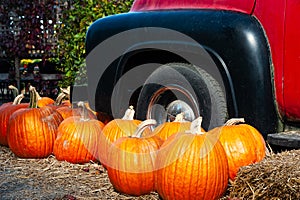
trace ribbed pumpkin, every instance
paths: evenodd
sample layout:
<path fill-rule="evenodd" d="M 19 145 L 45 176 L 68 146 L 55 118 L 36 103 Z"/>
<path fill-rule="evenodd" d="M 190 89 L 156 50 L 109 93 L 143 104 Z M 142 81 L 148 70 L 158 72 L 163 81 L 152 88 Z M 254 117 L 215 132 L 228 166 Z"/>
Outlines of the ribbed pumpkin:
<path fill-rule="evenodd" d="M 55 109 L 60 107 L 67 106 L 63 104 L 64 99 L 66 98 L 66 94 L 62 93 L 59 93 L 53 104 L 48 104 L 46 105 L 54 108 L 55 108 Z"/>
<path fill-rule="evenodd" d="M 258 130 L 253 127 L 249 125 L 243 123 L 245 122 L 243 118 L 239 119 L 240 118 L 234 118 L 227 121 L 224 126 L 218 127 L 209 131 L 210 134 L 214 134 L 218 137 L 224 148 L 228 158 L 229 170 L 229 176 L 232 181 L 235 177 L 240 167 L 255 163 L 261 161 L 265 157 L 266 153 L 266 147 L 264 139 Z"/>
<path fill-rule="evenodd" d="M 24 158 L 44 158 L 48 156 L 52 153 L 53 149 L 53 144 L 56 136 L 56 132 L 59 125 L 63 119 L 59 113 L 52 108 L 47 106 L 41 108 L 37 108 L 37 98 L 35 88 L 31 87 L 30 92 L 31 97 L 30 100 L 30 104 L 28 108 L 23 108 L 16 111 L 12 114 L 9 120 L 8 128 L 7 133 L 7 139 L 9 147 L 16 156 Z"/>
<path fill-rule="evenodd" d="M 106 167 L 107 163 L 107 158 L 108 150 L 112 143 L 116 141 L 117 139 L 121 137 L 128 136 L 136 131 L 137 127 L 141 122 L 140 120 L 133 119 L 135 111 L 134 110 L 132 106 L 126 110 L 124 117 L 121 119 L 115 119 L 106 124 L 104 128 L 100 137 L 99 143 L 98 158 L 103 166 Z"/>
<path fill-rule="evenodd" d="M 79 108 L 74 108 L 71 106 L 61 106 L 56 109 L 62 116 L 65 119 L 69 117 L 76 116 L 81 116 L 81 112 L 82 108 L 78 107 Z M 97 119 L 97 117 L 91 110 L 87 110 L 89 118 L 96 119 Z"/>
<path fill-rule="evenodd" d="M 88 115 L 88 111 L 83 102 L 78 102 L 79 106 L 82 107 L 82 111 L 81 116 L 73 116 L 66 119 L 59 125 L 57 137 L 54 144 L 53 152 L 57 160 L 63 160 L 67 161 L 71 163 L 86 163 L 90 161 L 96 161 L 96 157 L 98 146 L 98 141 L 104 124 L 98 120 L 90 118 Z"/>
<path fill-rule="evenodd" d="M 7 137 L 7 129 L 10 116 L 17 110 L 19 109 L 28 107 L 30 105 L 27 103 L 21 103 L 21 101 L 24 97 L 24 95 L 22 93 L 15 98 L 13 102 L 11 102 L 5 103 L 0 106 L 0 144 L 6 146 L 8 146 Z"/>
<path fill-rule="evenodd" d="M 181 114 L 177 114 L 174 121 L 170 122 L 166 122 L 161 124 L 154 129 L 153 134 L 154 134 L 158 136 L 163 140 L 165 141 L 167 138 L 174 134 L 179 132 L 183 132 L 190 129 L 191 122 L 189 121 L 184 120 L 184 116 L 183 113 L 179 113 Z M 205 132 L 205 131 L 202 127 L 202 131 Z"/>
<path fill-rule="evenodd" d="M 37 92 L 38 98 L 37 107 L 40 107 L 38 108 L 53 104 L 55 104 L 55 100 L 51 99 L 53 98 L 48 97 L 44 96 L 46 97 L 41 97 Z"/>
<path fill-rule="evenodd" d="M 172 200 L 177 199 L 200 199 L 211 200 L 220 198 L 226 190 L 228 183 L 228 166 L 226 154 L 220 142 L 216 138 L 201 131 L 201 117 L 192 122 L 190 131 L 175 134 L 168 138 L 161 147 L 158 153 L 156 163 L 157 173 L 156 190 L 163 199 L 168 199 Z"/>
<path fill-rule="evenodd" d="M 133 195 L 137 196 L 150 193 L 150 192 L 155 190 L 155 165 L 154 165 L 157 153 L 159 148 L 163 142 L 160 138 L 154 135 L 154 136 L 143 137 L 142 134 L 145 128 L 151 124 L 155 123 L 155 120 L 146 120 L 139 125 L 135 133 L 131 132 L 126 134 L 131 136 L 122 137 L 113 143 L 110 148 L 108 154 L 109 165 L 107 165 L 107 170 L 110 181 L 116 190 L 122 193 Z"/>

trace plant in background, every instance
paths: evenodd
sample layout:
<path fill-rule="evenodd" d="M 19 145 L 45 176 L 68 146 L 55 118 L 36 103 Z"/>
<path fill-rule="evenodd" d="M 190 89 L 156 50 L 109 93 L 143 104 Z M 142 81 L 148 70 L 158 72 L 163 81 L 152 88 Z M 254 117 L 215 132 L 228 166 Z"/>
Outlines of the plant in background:
<path fill-rule="evenodd" d="M 57 27 L 58 37 L 57 59 L 60 61 L 60 69 L 65 75 L 64 79 L 61 83 L 62 88 L 73 84 L 76 78 L 76 83 L 84 84 L 86 80 L 85 63 L 85 39 L 86 33 L 89 27 L 92 23 L 98 19 L 106 16 L 115 14 L 128 12 L 132 4 L 133 0 L 116 0 L 112 1 L 108 0 L 85 0 L 81 1 L 74 1 L 73 3 L 69 1 L 63 8 L 61 20 Z"/>

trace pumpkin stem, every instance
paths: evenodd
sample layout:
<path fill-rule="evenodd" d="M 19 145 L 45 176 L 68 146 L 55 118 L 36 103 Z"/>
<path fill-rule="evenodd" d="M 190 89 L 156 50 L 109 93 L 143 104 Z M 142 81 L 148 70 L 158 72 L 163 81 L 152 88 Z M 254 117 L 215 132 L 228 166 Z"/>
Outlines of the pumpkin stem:
<path fill-rule="evenodd" d="M 30 86 L 29 89 L 30 95 L 30 99 L 29 108 L 36 108 L 38 107 L 37 104 L 39 98 L 41 98 L 39 94 L 37 92 L 35 88 L 36 87 Z"/>
<path fill-rule="evenodd" d="M 146 120 L 139 124 L 136 131 L 135 132 L 132 136 L 132 137 L 141 138 L 142 136 L 142 134 L 147 127 L 151 125 L 155 125 L 157 124 L 156 120 L 152 119 L 147 119 L 149 120 Z"/>
<path fill-rule="evenodd" d="M 16 105 L 20 104 L 23 98 L 24 98 L 24 94 L 20 94 L 16 96 L 12 104 L 12 105 Z"/>
<path fill-rule="evenodd" d="M 90 119 L 88 115 L 88 111 L 86 106 L 84 102 L 83 101 L 79 101 L 77 104 L 77 106 L 81 108 L 81 116 L 80 120 L 85 121 L 91 120 Z"/>
<path fill-rule="evenodd" d="M 225 126 L 236 125 L 240 123 L 245 123 L 245 119 L 243 118 L 232 118 L 230 119 L 224 124 Z"/>
<path fill-rule="evenodd" d="M 60 93 L 57 97 L 54 104 L 57 106 L 61 105 L 63 100 L 66 96 L 66 94 L 64 93 Z"/>
<path fill-rule="evenodd" d="M 130 106 L 129 107 L 126 111 L 122 119 L 125 120 L 133 120 L 134 118 L 135 110 L 132 108 L 134 108 L 132 105 Z"/>
<path fill-rule="evenodd" d="M 70 99 L 70 86 L 66 87 L 68 88 L 60 88 L 61 92 L 64 93 L 66 98 L 69 99 Z"/>
<path fill-rule="evenodd" d="M 192 121 L 191 125 L 190 126 L 190 131 L 188 132 L 192 132 L 190 133 L 197 135 L 201 135 L 205 133 L 203 132 L 202 131 L 201 127 L 202 123 L 202 119 L 203 119 L 201 116 Z"/>
<path fill-rule="evenodd" d="M 15 99 L 19 93 L 19 92 L 18 88 L 14 87 L 16 86 L 10 85 L 9 84 L 8 89 L 12 90 L 13 96 Z"/>
<path fill-rule="evenodd" d="M 36 91 L 35 87 L 31 86 L 30 85 L 29 90 L 30 92 L 30 88 L 34 88 L 35 93 L 37 100 L 40 100 L 42 98 L 38 92 Z"/>
<path fill-rule="evenodd" d="M 184 122 L 185 121 L 184 118 L 184 113 L 182 112 L 178 114 L 177 114 L 175 118 L 174 122 Z"/>

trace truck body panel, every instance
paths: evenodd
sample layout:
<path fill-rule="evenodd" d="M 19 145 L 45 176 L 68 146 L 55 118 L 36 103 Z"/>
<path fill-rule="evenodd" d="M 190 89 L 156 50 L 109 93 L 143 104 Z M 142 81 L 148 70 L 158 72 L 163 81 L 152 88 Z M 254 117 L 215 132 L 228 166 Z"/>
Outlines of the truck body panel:
<path fill-rule="evenodd" d="M 166 12 L 153 11 L 149 12 L 137 12 L 108 17 L 95 22 L 90 28 L 87 34 L 87 44 L 86 42 L 87 53 L 89 53 L 100 43 L 104 41 L 111 36 L 127 30 L 133 30 L 137 28 L 144 28 L 145 32 L 143 36 L 133 35 L 129 38 L 123 38 L 127 43 L 131 43 L 134 46 L 140 46 L 138 38 L 148 38 L 148 27 L 162 27 L 180 32 L 192 38 L 200 44 L 215 51 L 225 64 L 224 68 L 219 70 L 228 70 L 230 75 L 235 93 L 234 101 L 236 101 L 238 108 L 237 113 L 232 113 L 231 117 L 239 116 L 244 118 L 265 134 L 276 131 L 277 123 L 273 99 L 270 66 L 270 60 L 265 58 L 270 56 L 270 54 L 264 32 L 256 18 L 252 16 L 236 12 L 224 11 L 202 10 L 185 10 L 175 11 L 173 10 Z M 96 105 L 96 110 L 100 110 L 108 112 L 108 103 L 103 101 L 113 88 L 112 78 L 108 78 L 110 79 L 99 84 L 98 91 L 104 95 L 100 97 L 96 95 L 96 99 L 101 99 L 102 105 Z M 95 60 L 88 57 L 88 73 L 90 68 L 104 66 L 97 62 L 95 67 L 89 60 Z M 146 42 L 152 44 L 165 42 L 164 38 L 157 37 L 159 40 Z M 191 63 L 197 66 L 202 66 L 200 56 L 196 63 Z M 103 93 L 100 86 L 111 85 L 111 88 L 107 89 L 103 88 Z M 168 43 L 171 44 L 181 42 L 169 39 Z M 103 78 L 112 76 L 117 77 L 113 74 L 106 74 Z M 123 74 L 126 72 L 118 71 L 112 73 L 119 74 Z M 111 70 L 123 69 L 119 66 Z M 182 49 L 191 49 L 183 45 Z M 197 52 L 190 52 L 195 54 L 197 58 Z M 95 74 L 87 74 L 91 77 Z M 92 82 L 88 85 L 95 85 Z M 176 18 L 179 14 L 181 18 Z M 194 29 L 189 29 L 192 25 Z M 133 48 L 128 45 L 128 49 Z M 102 33 L 104 29 L 106 33 Z"/>
<path fill-rule="evenodd" d="M 299 30 L 300 23 L 299 18 L 300 2 L 296 0 L 275 1 L 267 0 L 258 0 L 253 13 L 261 23 L 266 33 L 266 36 L 268 40 L 272 54 L 272 60 L 273 66 L 272 68 L 274 76 L 274 82 L 275 98 L 279 113 L 283 120 L 287 121 L 296 122 L 300 122 L 300 101 L 298 100 L 300 97 L 300 79 L 297 77 L 300 72 L 300 28 Z"/>
<path fill-rule="evenodd" d="M 300 120 L 300 68 L 300 19 L 300 1 L 291 0 L 287 0 L 286 11 L 285 27 L 284 46 L 284 56 L 283 85 L 284 106 L 285 110 L 285 118 L 291 121 L 295 122 L 295 121 L 299 122 Z"/>
<path fill-rule="evenodd" d="M 136 0 L 133 4 L 131 11 L 144 11 L 163 10 L 186 9 L 208 9 L 229 10 L 236 11 L 244 13 L 251 13 L 253 8 L 255 4 L 255 0 L 178 0 Z"/>
<path fill-rule="evenodd" d="M 255 8 L 253 14 L 260 22 L 266 34 L 266 38 L 268 39 L 270 51 L 271 51 L 271 58 L 265 58 L 267 59 L 271 59 L 273 66 L 270 68 L 273 72 L 273 77 L 274 95 L 275 99 L 274 100 L 276 103 L 278 112 L 280 116 L 284 116 L 285 111 L 284 107 L 283 90 L 283 71 L 284 65 L 283 61 L 284 43 L 284 26 L 285 14 L 284 16 L 285 10 L 285 1 L 276 1 L 276 2 L 269 0 L 257 0 Z"/>

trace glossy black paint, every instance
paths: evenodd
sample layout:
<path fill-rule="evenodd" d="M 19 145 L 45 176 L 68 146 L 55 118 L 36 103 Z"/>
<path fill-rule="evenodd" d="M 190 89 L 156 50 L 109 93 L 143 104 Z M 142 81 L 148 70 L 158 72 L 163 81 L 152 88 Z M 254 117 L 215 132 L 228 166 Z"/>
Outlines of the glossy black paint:
<path fill-rule="evenodd" d="M 176 10 L 171 11 L 132 13 L 122 14 L 104 18 L 96 21 L 88 30 L 86 40 L 86 52 L 89 53 L 99 44 L 108 38 L 120 32 L 139 27 L 163 27 L 179 31 L 191 37 L 205 47 L 213 51 L 218 62 L 218 66 L 226 83 L 227 96 L 230 101 L 230 106 L 229 117 L 244 117 L 247 123 L 252 125 L 262 132 L 265 137 L 269 133 L 273 133 L 277 131 L 278 123 L 278 118 L 272 90 L 273 90 L 271 72 L 271 66 L 270 53 L 264 32 L 260 24 L 254 17 L 240 13 L 225 11 L 199 10 Z M 113 64 L 108 70 L 104 88 L 99 83 L 97 90 L 95 106 L 97 111 L 111 113 L 108 105 L 111 91 L 116 80 L 114 74 L 121 74 Z M 197 52 L 190 53 L 197 56 Z"/>

